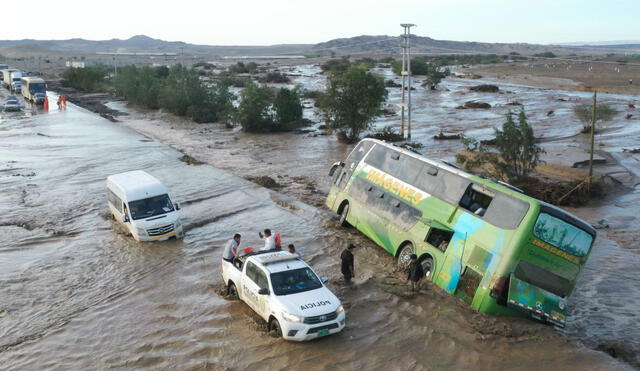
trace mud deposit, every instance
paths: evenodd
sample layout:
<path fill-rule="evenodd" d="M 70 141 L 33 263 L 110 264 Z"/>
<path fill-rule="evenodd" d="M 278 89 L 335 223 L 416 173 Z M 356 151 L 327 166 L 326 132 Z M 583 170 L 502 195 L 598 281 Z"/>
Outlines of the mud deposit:
<path fill-rule="evenodd" d="M 321 204 L 326 168 L 333 160 L 342 158 L 349 148 L 330 138 L 287 133 L 277 138 L 246 135 L 208 125 L 171 129 L 175 122 L 132 117 L 127 125 L 136 126 L 150 137 L 165 136 L 169 144 L 210 165 L 191 166 L 179 159 L 185 154 L 70 104 L 68 110 L 0 119 L 0 209 L 0 229 L 5 237 L 0 248 L 0 368 L 12 370 L 52 368 L 63 369 L 147 368 L 156 369 L 356 369 L 514 369 L 627 369 L 637 355 L 638 324 L 636 314 L 640 299 L 638 286 L 629 282 L 638 267 L 638 249 L 631 248 L 633 237 L 620 235 L 620 245 L 607 235 L 600 240 L 572 298 L 568 329 L 563 332 L 522 319 L 489 317 L 472 311 L 456 299 L 429 285 L 416 296 L 409 295 L 401 274 L 395 270 L 394 259 L 353 230 L 339 228 L 329 212 L 298 201 L 304 199 Z M 219 260 L 224 242 L 236 232 L 243 234 L 243 246 L 259 246 L 257 231 L 268 227 L 283 234 L 283 243 L 294 243 L 306 261 L 321 275 L 330 276 L 330 286 L 347 307 L 347 327 L 341 334 L 299 345 L 272 338 L 247 306 L 221 296 Z M 106 216 L 105 178 L 109 174 L 143 168 L 171 188 L 175 200 L 182 203 L 186 238 L 162 243 L 135 243 Z M 638 200 L 633 192 L 615 204 L 579 210 L 584 217 L 608 220 L 611 231 L 633 230 L 638 220 L 626 206 Z M 342 285 L 337 264 L 340 250 L 349 242 L 356 243 L 356 277 L 353 285 Z M 276 191 L 266 189 L 220 168 L 245 176 L 269 176 L 284 186 Z M 417 139 L 425 142 L 431 130 L 419 129 Z M 29 177 L 12 175 L 34 173 Z"/>

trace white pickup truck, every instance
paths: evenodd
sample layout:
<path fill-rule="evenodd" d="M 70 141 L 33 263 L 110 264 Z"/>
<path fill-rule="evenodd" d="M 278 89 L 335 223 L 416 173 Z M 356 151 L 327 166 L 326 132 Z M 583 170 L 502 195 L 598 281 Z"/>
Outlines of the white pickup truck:
<path fill-rule="evenodd" d="M 287 340 L 304 341 L 340 332 L 345 326 L 345 311 L 338 298 L 323 284 L 328 278 L 319 279 L 310 267 L 295 255 L 285 251 L 252 253 L 235 262 L 235 264 L 222 260 L 222 275 L 231 295 L 235 295 L 250 307 L 268 323 L 270 332 Z"/>

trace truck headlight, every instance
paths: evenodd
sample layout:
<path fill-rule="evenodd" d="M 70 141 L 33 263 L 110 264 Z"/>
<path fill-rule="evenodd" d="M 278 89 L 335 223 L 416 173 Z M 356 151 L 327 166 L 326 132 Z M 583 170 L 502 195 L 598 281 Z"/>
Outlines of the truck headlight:
<path fill-rule="evenodd" d="M 294 315 L 291 314 L 284 311 L 282 312 L 282 316 L 286 321 L 291 322 L 297 323 L 301 322 L 302 318 L 298 316 Z"/>
<path fill-rule="evenodd" d="M 338 305 L 340 306 L 336 309 L 336 313 L 339 313 L 337 314 L 344 312 L 344 308 L 343 305 Z"/>
<path fill-rule="evenodd" d="M 139 236 L 146 236 L 147 234 L 145 229 L 141 228 L 137 228 L 137 232 Z"/>

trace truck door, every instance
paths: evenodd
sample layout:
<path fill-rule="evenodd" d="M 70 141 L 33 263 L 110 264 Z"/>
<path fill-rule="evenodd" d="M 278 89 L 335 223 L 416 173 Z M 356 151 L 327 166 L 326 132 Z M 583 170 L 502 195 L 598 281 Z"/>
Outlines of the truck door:
<path fill-rule="evenodd" d="M 242 279 L 242 299 L 255 311 L 262 316 L 265 311 L 266 303 L 265 302 L 267 295 L 259 295 L 258 293 L 262 285 L 268 288 L 268 285 L 266 275 L 257 265 L 252 262 L 247 262 L 246 273 Z"/>

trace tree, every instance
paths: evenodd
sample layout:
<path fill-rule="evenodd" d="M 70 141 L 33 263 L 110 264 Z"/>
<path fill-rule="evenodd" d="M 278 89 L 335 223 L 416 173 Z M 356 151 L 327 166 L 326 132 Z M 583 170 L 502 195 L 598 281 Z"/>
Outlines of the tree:
<path fill-rule="evenodd" d="M 583 133 L 586 133 L 590 131 L 593 118 L 593 106 L 589 104 L 582 104 L 574 107 L 574 113 L 578 119 L 582 122 L 583 126 Z M 613 119 L 614 116 L 618 114 L 618 111 L 616 110 L 608 104 L 598 104 L 596 107 L 596 123 L 601 122 L 607 122 Z"/>
<path fill-rule="evenodd" d="M 540 161 L 540 155 L 545 152 L 541 147 L 536 144 L 535 138 L 531 126 L 528 124 L 525 112 L 523 107 L 518 115 L 518 123 L 514 122 L 512 111 L 507 112 L 505 122 L 503 123 L 502 130 L 495 129 L 496 137 L 496 146 L 500 153 L 503 163 L 497 164 L 510 180 L 520 180 L 527 177 L 530 172 L 534 170 Z"/>
<path fill-rule="evenodd" d="M 348 142 L 355 142 L 362 131 L 367 129 L 375 117 L 379 116 L 381 112 L 381 104 L 387 99 L 387 92 L 382 76 L 366 71 L 363 67 L 351 67 L 345 73 L 338 75 L 330 76 L 328 87 L 321 100 L 321 110 L 325 120 L 329 126 L 342 134 Z"/>
<path fill-rule="evenodd" d="M 298 88 L 291 89 L 285 88 L 281 88 L 278 93 L 273 104 L 275 113 L 275 121 L 281 128 L 285 128 L 291 123 L 302 120 L 303 116 L 303 108 Z"/>
<path fill-rule="evenodd" d="M 423 86 L 428 88 L 431 90 L 435 90 L 440 82 L 444 78 L 449 74 L 449 70 L 447 69 L 442 73 L 439 68 L 432 64 L 429 64 L 427 70 L 425 74 L 426 78 L 422 85 Z"/>
<path fill-rule="evenodd" d="M 347 57 L 341 57 L 343 58 L 329 60 L 322 64 L 321 67 L 322 71 L 326 73 L 337 74 L 343 73 L 348 70 L 351 65 L 351 63 Z"/>
<path fill-rule="evenodd" d="M 262 85 L 258 85 L 254 83 L 248 83 L 245 87 L 241 94 L 241 101 L 235 115 L 235 122 L 241 126 L 243 131 L 252 132 L 260 132 L 271 131 L 274 124 L 274 119 L 271 107 L 272 97 L 272 93 L 269 87 Z"/>

